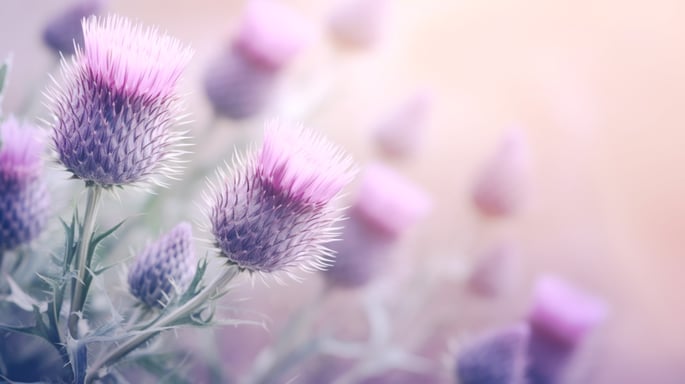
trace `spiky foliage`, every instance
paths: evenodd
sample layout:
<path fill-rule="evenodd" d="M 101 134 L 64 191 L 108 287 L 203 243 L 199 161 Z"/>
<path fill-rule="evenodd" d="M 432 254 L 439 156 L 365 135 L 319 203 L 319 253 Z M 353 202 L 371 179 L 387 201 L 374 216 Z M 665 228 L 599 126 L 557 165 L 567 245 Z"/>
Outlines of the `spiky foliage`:
<path fill-rule="evenodd" d="M 339 219 L 333 201 L 342 189 L 353 178 L 352 161 L 342 151 L 321 137 L 307 130 L 272 122 L 267 124 L 264 142 L 260 150 L 249 154 L 244 161 L 238 161 L 231 175 L 220 174 L 219 186 L 214 186 L 212 195 L 208 196 L 210 228 L 217 247 L 230 262 L 250 271 L 268 273 L 300 267 L 306 270 L 323 269 L 329 264 L 332 254 L 325 244 L 336 238 L 337 234 L 332 225 Z"/>
<path fill-rule="evenodd" d="M 176 290 L 182 292 L 187 288 L 195 273 L 196 261 L 192 241 L 192 226 L 186 222 L 182 222 L 155 242 L 150 244 L 142 251 L 129 271 L 128 278 L 129 288 L 132 294 L 149 307 L 158 307 L 163 305 Z"/>
<path fill-rule="evenodd" d="M 105 187 L 120 186 L 136 183 L 150 183 L 163 184 L 160 176 L 172 177 L 179 172 L 178 159 L 183 152 L 179 147 L 185 134 L 171 128 L 180 118 L 181 102 L 175 91 L 180 76 L 193 52 L 175 39 L 117 16 L 103 18 L 91 17 L 83 22 L 84 46 L 78 48 L 71 61 L 63 60 L 63 81 L 48 91 L 54 120 L 52 143 L 61 163 L 77 178 Z"/>

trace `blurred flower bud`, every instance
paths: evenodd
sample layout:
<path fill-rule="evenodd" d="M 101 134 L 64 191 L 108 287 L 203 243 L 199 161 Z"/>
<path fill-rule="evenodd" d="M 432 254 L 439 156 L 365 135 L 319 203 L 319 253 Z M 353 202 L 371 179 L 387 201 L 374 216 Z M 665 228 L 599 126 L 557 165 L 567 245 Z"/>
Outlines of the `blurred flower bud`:
<path fill-rule="evenodd" d="M 105 0 L 78 0 L 53 18 L 48 22 L 43 31 L 43 39 L 46 45 L 57 54 L 70 55 L 75 53 L 76 49 L 75 45 L 82 46 L 84 42 L 82 26 L 82 20 L 92 15 L 97 15 L 102 11 Z"/>
<path fill-rule="evenodd" d="M 590 331 L 602 323 L 606 316 L 607 309 L 605 303 L 597 298 L 578 290 L 561 279 L 553 276 L 544 276 L 538 280 L 535 289 L 532 307 L 529 314 L 529 321 L 531 328 L 531 342 L 529 352 L 531 363 L 528 368 L 530 381 L 534 384 L 552 384 L 560 382 L 577 348 Z"/>
<path fill-rule="evenodd" d="M 326 280 L 333 285 L 352 288 L 364 285 L 379 273 L 388 263 L 388 256 L 398 239 L 420 220 L 426 216 L 431 208 L 431 201 L 427 194 L 418 186 L 390 168 L 381 164 L 374 164 L 367 167 L 364 173 L 361 186 L 354 204 L 349 210 L 349 218 L 344 224 L 342 240 L 331 247 L 338 253 L 335 262 L 325 273 Z"/>
<path fill-rule="evenodd" d="M 42 134 L 37 128 L 30 126 L 21 126 L 14 118 L 10 118 L 0 124 L 0 252 L 11 250 L 36 238 L 45 228 L 50 208 L 50 202 L 47 186 L 41 177 L 42 169 L 42 155 L 44 147 L 41 138 Z"/>
<path fill-rule="evenodd" d="M 402 103 L 385 118 L 378 127 L 376 139 L 379 146 L 384 152 L 390 155 L 401 157 L 409 156 L 416 152 L 420 144 L 422 135 L 431 107 L 431 97 L 425 92 L 421 92 L 413 95 Z"/>
<path fill-rule="evenodd" d="M 197 262 L 195 258 L 192 241 L 192 226 L 186 222 L 182 222 L 155 242 L 149 245 L 140 253 L 129 271 L 128 280 L 130 292 L 143 303 L 150 307 L 161 307 L 174 293 L 174 285 L 181 293 L 187 288 L 194 276 Z"/>
<path fill-rule="evenodd" d="M 519 129 L 512 129 L 505 137 L 492 156 L 486 163 L 478 177 L 473 192 L 473 201 L 481 213 L 488 216 L 497 216 L 501 217 L 510 215 L 516 212 L 524 202 L 528 186 L 529 160 L 529 152 L 524 133 Z"/>
<path fill-rule="evenodd" d="M 505 293 L 510 290 L 516 271 L 515 271 L 519 256 L 517 249 L 511 244 L 505 242 L 493 245 L 480 255 L 471 272 L 467 284 L 469 289 L 476 294 L 487 297 L 496 297 Z"/>
<path fill-rule="evenodd" d="M 179 172 L 178 159 L 184 152 L 179 149 L 179 141 L 184 139 L 183 132 L 172 130 L 172 126 L 180 119 L 181 103 L 175 91 L 180 75 L 192 56 L 192 51 L 173 38 L 160 34 L 154 29 L 131 24 L 128 20 L 115 16 L 104 18 L 92 17 L 84 21 L 84 47 L 78 49 L 72 62 L 63 61 L 63 84 L 51 89 L 52 112 L 54 116 L 53 145 L 62 164 L 77 178 L 106 187 L 119 186 L 135 183 L 148 183 L 163 184 L 159 176 L 173 177 Z"/>
<path fill-rule="evenodd" d="M 388 0 L 341 0 L 333 10 L 330 16 L 329 23 L 329 27 L 332 35 L 339 41 L 344 44 L 360 47 L 367 47 L 377 42 L 382 32 L 387 14 Z"/>
<path fill-rule="evenodd" d="M 480 337 L 464 348 L 458 356 L 456 367 L 456 375 L 460 384 L 522 384 L 527 383 L 524 379 L 526 360 L 526 349 L 529 341 L 530 331 L 526 325 L 520 324 L 499 330 Z"/>

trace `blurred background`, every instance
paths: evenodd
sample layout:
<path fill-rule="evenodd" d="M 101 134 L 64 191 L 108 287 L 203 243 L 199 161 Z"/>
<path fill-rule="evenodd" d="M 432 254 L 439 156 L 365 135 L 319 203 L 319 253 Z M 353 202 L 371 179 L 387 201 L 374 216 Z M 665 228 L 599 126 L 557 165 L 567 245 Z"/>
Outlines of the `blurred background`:
<path fill-rule="evenodd" d="M 109 0 L 105 10 L 157 26 L 196 50 L 182 84 L 192 122 L 188 127 L 197 139 L 192 167 L 230 161 L 232 145 L 258 139 L 264 118 L 279 117 L 296 120 L 321 132 L 351 152 L 360 166 L 379 161 L 389 166 L 426 191 L 433 209 L 402 238 L 402 247 L 377 282 L 362 291 L 336 293 L 320 322 L 357 318 L 359 297 L 378 297 L 400 308 L 417 286 L 426 289 L 418 318 L 427 320 L 420 345 L 441 344 L 437 349 L 449 354 L 449 341 L 522 318 L 528 309 L 535 279 L 543 273 L 554 273 L 606 301 L 610 313 L 586 349 L 584 383 L 682 383 L 685 379 L 685 302 L 683 298 L 685 265 L 685 174 L 679 165 L 685 160 L 685 102 L 684 1 L 659 0 L 646 3 L 609 0 L 575 1 L 388 0 L 378 20 L 367 21 L 379 29 L 364 44 L 345 42 L 331 32 L 330 22 L 337 3 L 332 0 L 283 0 L 303 16 L 307 43 L 279 72 L 279 80 L 268 103 L 256 114 L 242 119 L 216 118 L 204 86 L 213 61 L 230 45 L 246 3 L 234 0 Z M 47 114 L 34 97 L 48 83 L 48 73 L 57 74 L 58 59 L 42 42 L 42 28 L 71 1 L 3 0 L 0 4 L 0 57 L 12 54 L 13 67 L 2 110 L 34 120 Z M 511 127 L 520 127 L 530 161 L 525 180 L 526 194 L 520 209 L 505 218 L 483 215 L 475 205 L 471 194 L 483 168 Z M 493 299 L 467 293 L 463 282 L 482 251 L 501 240 L 517 247 L 515 277 L 504 296 Z M 237 294 L 251 297 L 244 306 L 265 312 L 274 319 L 311 301 L 322 283 L 319 275 L 306 276 L 305 282 L 272 289 L 259 283 Z M 399 113 L 399 120 L 417 120 L 413 152 L 405 156 L 390 155 L 379 147 L 376 130 Z M 189 199 L 176 199 L 169 217 L 190 219 L 200 196 L 196 190 Z M 405 115 L 395 111 L 416 94 L 429 94 L 427 111 Z M 136 210 L 110 198 L 118 217 Z M 131 242 L 144 244 L 146 233 L 140 233 Z M 358 182 L 350 188 L 348 200 L 353 200 Z"/>

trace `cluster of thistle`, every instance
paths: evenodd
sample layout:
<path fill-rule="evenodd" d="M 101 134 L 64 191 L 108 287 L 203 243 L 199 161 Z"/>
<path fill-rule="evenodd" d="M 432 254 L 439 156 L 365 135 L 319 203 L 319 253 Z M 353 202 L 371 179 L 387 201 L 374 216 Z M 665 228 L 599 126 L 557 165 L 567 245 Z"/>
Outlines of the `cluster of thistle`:
<path fill-rule="evenodd" d="M 208 184 L 204 224 L 217 253 L 208 257 L 196 257 L 193 226 L 187 222 L 165 223 L 167 232 L 141 249 L 132 262 L 127 262 L 127 278 L 107 283 L 104 272 L 113 267 L 102 250 L 127 223 L 123 222 L 103 231 L 98 224 L 98 211 L 121 188 L 138 187 L 143 192 L 184 176 L 180 166 L 189 140 L 177 126 L 182 121 L 183 101 L 178 92 L 178 83 L 193 51 L 174 38 L 116 16 L 99 17 L 84 18 L 82 44 L 76 43 L 74 56 L 62 60 L 62 77 L 46 92 L 53 117 L 48 133 L 10 117 L 0 124 L 0 255 L 7 255 L 2 272 L 3 314 L 0 325 L 5 342 L 1 349 L 0 371 L 6 380 L 89 383 L 126 381 L 119 368 L 134 363 L 165 370 L 164 364 L 159 362 L 158 334 L 184 327 L 200 327 L 240 322 L 215 316 L 215 301 L 232 287 L 231 281 L 242 274 L 280 275 L 322 269 L 331 264 L 332 252 L 325 245 L 337 236 L 335 223 L 342 219 L 335 200 L 354 175 L 352 160 L 339 149 L 315 132 L 273 120 L 265 124 L 263 145 L 238 158 L 230 169 L 217 171 L 217 180 Z M 85 208 L 75 210 L 71 219 L 62 221 L 65 239 L 56 252 L 39 252 L 41 234 L 53 217 L 42 161 L 46 142 L 50 144 L 55 160 L 85 188 Z M 115 298 L 118 284 L 126 284 L 136 304 L 123 306 Z M 20 273 L 24 263 L 38 270 L 26 276 Z M 0 85 L 8 68 L 4 65 Z"/>

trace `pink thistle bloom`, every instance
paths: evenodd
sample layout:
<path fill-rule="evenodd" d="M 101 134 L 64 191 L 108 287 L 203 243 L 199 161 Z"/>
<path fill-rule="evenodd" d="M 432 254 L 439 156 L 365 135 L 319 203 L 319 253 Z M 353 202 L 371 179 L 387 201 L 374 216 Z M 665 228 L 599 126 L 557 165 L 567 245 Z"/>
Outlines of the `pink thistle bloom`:
<path fill-rule="evenodd" d="M 382 32 L 387 14 L 388 0 L 342 0 L 333 11 L 329 20 L 329 27 L 332 35 L 343 43 L 361 47 L 369 46 L 377 42 Z"/>
<path fill-rule="evenodd" d="M 425 92 L 420 92 L 410 96 L 407 100 L 405 100 L 382 121 L 377 128 L 376 139 L 379 146 L 382 150 L 388 154 L 400 157 L 407 156 L 415 153 L 420 144 L 423 131 L 431 108 L 432 100 L 429 94 Z"/>
<path fill-rule="evenodd" d="M 494 244 L 494 245 L 481 254 L 475 264 L 467 282 L 469 289 L 476 294 L 487 297 L 497 297 L 507 293 L 512 284 L 516 274 L 516 265 L 519 258 L 519 254 L 517 250 L 512 244 L 504 243 Z"/>
<path fill-rule="evenodd" d="M 43 39 L 46 45 L 56 53 L 67 55 L 75 54 L 76 46 L 83 46 L 83 39 L 82 20 L 92 15 L 99 14 L 103 7 L 105 0 L 80 0 L 65 9 L 58 15 L 50 20 L 43 31 Z"/>
<path fill-rule="evenodd" d="M 206 196 L 209 206 L 210 230 L 214 236 L 217 247 L 229 261 L 248 271 L 268 273 L 285 270 L 298 266 L 306 270 L 323 269 L 330 263 L 333 253 L 324 245 L 338 237 L 333 225 L 339 220 L 333 202 L 343 188 L 354 176 L 351 159 L 335 146 L 313 132 L 300 128 L 292 128 L 276 122 L 271 122 L 266 125 L 264 142 L 260 150 L 249 154 L 243 161 L 239 161 L 231 177 L 220 173 L 220 186 L 214 188 L 214 196 Z"/>
<path fill-rule="evenodd" d="M 501 217 L 511 215 L 520 208 L 524 201 L 528 186 L 529 160 L 529 151 L 524 134 L 519 128 L 510 131 L 499 145 L 491 158 L 487 161 L 476 182 L 472 197 L 476 206 L 484 215 Z"/>
<path fill-rule="evenodd" d="M 177 158 L 185 152 L 178 149 L 180 141 L 186 138 L 172 127 L 180 118 L 181 102 L 175 91 L 180 76 L 192 56 L 192 51 L 174 38 L 159 34 L 157 30 L 136 25 L 121 17 L 110 16 L 105 18 L 90 17 L 83 22 L 84 46 L 78 48 L 71 62 L 63 61 L 63 82 L 49 91 L 54 116 L 53 145 L 61 163 L 76 177 L 105 187 L 118 186 L 140 182 L 162 184 L 159 176 L 172 177 L 179 172 Z"/>
<path fill-rule="evenodd" d="M 29 126 L 22 126 L 13 116 L 0 124 L 0 188 L 19 187 L 23 187 L 27 184 L 35 180 L 41 175 L 43 164 L 42 157 L 44 148 L 44 144 L 42 140 L 42 132 L 36 128 Z"/>

